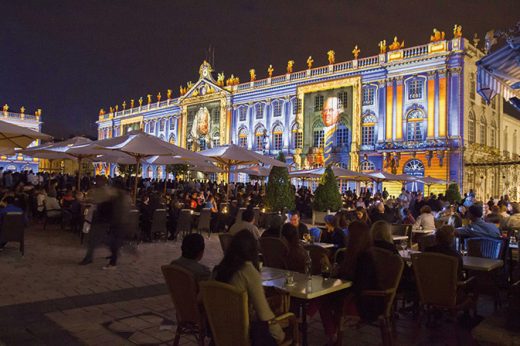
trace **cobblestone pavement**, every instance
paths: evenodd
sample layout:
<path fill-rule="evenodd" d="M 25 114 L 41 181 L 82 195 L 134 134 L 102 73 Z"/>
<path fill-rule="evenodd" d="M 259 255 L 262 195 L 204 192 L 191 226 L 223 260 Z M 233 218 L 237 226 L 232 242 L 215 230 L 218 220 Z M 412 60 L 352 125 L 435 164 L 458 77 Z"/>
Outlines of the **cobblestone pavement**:
<path fill-rule="evenodd" d="M 33 225 L 26 233 L 25 257 L 21 257 L 16 245 L 8 245 L 0 254 L 0 345 L 152 345 L 171 344 L 174 336 L 175 313 L 159 267 L 180 255 L 180 242 L 140 244 L 138 255 L 123 249 L 117 270 L 102 270 L 108 250 L 102 247 L 96 252 L 94 262 L 86 266 L 77 265 L 85 251 L 76 235 L 50 227 L 44 232 L 39 225 Z M 442 324 L 437 328 L 425 328 L 408 316 L 401 316 L 396 322 L 396 342 L 402 345 L 466 345 L 472 343 L 469 331 L 450 322 Z M 370 326 L 346 332 L 344 339 L 345 345 L 379 345 L 381 341 L 378 328 Z M 217 235 L 206 240 L 206 251 L 202 262 L 212 267 L 221 259 L 222 255 Z M 326 341 L 318 315 L 309 320 L 309 345 L 323 345 Z M 195 340 L 188 338 L 181 338 L 181 345 L 196 345 Z"/>

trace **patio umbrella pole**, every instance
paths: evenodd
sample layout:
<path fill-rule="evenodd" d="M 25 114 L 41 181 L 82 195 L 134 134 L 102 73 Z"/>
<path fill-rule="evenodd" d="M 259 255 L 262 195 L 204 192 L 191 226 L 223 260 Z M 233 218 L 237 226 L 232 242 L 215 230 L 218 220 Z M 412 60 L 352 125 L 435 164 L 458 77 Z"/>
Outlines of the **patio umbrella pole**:
<path fill-rule="evenodd" d="M 81 168 L 82 160 L 81 156 L 79 156 L 77 161 L 78 163 L 78 173 L 76 185 L 76 192 L 79 192 L 80 190 L 80 186 L 81 172 Z"/>
<path fill-rule="evenodd" d="M 137 192 L 138 182 L 138 175 L 140 164 L 141 158 L 140 156 L 136 156 L 136 171 L 134 183 L 133 200 L 135 206 L 136 202 Z"/>

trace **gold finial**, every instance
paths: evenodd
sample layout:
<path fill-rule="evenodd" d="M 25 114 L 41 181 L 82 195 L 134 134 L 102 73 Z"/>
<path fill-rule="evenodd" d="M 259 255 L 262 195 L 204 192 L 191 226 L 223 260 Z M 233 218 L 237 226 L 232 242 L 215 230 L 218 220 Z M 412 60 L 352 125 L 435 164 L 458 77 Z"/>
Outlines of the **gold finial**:
<path fill-rule="evenodd" d="M 35 113 L 36 116 L 40 117 L 42 113 L 42 109 L 38 108 L 36 112 Z"/>
<path fill-rule="evenodd" d="M 143 97 L 140 97 L 138 100 L 139 106 L 141 107 L 143 103 Z"/>
<path fill-rule="evenodd" d="M 355 60 L 359 59 L 358 58 L 358 56 L 361 51 L 358 47 L 358 45 L 355 45 L 354 50 L 353 48 L 352 53 L 353 55 Z"/>
<path fill-rule="evenodd" d="M 3 107 L 3 112 L 6 112 L 4 113 L 8 112 L 9 108 L 8 104 L 5 104 Z"/>
<path fill-rule="evenodd" d="M 184 95 L 183 91 L 184 91 L 182 84 L 181 86 L 180 84 L 179 89 L 180 96 L 183 96 Z"/>
<path fill-rule="evenodd" d="M 394 36 L 394 39 L 391 45 L 388 47 L 390 51 L 392 51 L 404 48 L 404 39 L 401 44 L 400 42 L 399 44 L 397 37 L 398 36 Z"/>
<path fill-rule="evenodd" d="M 441 41 L 445 39 L 445 32 L 441 32 L 435 28 L 433 30 L 433 35 L 430 36 L 430 42 L 436 42 Z"/>
<path fill-rule="evenodd" d="M 191 82 L 190 80 L 187 84 L 187 89 L 190 90 L 193 86 L 192 80 Z"/>
<path fill-rule="evenodd" d="M 378 45 L 380 49 L 380 54 L 385 54 L 387 49 L 386 42 L 386 40 L 381 40 L 383 41 L 380 41 Z"/>
<path fill-rule="evenodd" d="M 23 114 L 24 114 L 26 109 L 25 108 L 23 105 L 20 109 L 20 113 Z"/>
<path fill-rule="evenodd" d="M 122 105 L 122 109 L 125 110 L 126 108 L 126 104 L 127 106 L 126 101 L 123 101 Z"/>
<path fill-rule="evenodd" d="M 157 97 L 157 102 L 161 102 L 160 101 L 162 97 L 160 92 L 158 92 Z"/>
<path fill-rule="evenodd" d="M 114 108 L 113 107 L 109 107 L 110 114 L 112 114 L 114 112 Z"/>
<path fill-rule="evenodd" d="M 135 99 L 131 99 L 130 102 L 130 108 L 134 108 L 135 101 L 133 100 Z"/>
<path fill-rule="evenodd" d="M 453 30 L 453 36 L 454 38 L 458 38 L 462 37 L 462 26 L 460 25 L 455 24 Z"/>
<path fill-rule="evenodd" d="M 272 65 L 269 65 L 268 69 L 267 70 L 269 79 L 270 78 L 271 78 L 274 71 L 274 69 Z"/>
<path fill-rule="evenodd" d="M 173 93 L 172 89 L 167 89 L 167 98 L 168 100 L 172 99 L 172 93 Z"/>
<path fill-rule="evenodd" d="M 478 48 L 478 43 L 479 45 L 480 39 L 478 38 L 478 34 L 476 33 L 474 33 L 473 41 L 473 45 L 477 48 Z"/>
<path fill-rule="evenodd" d="M 250 77 L 250 81 L 252 82 L 256 80 L 256 76 L 255 69 L 250 69 L 249 71 Z"/>
<path fill-rule="evenodd" d="M 335 62 L 335 52 L 334 50 L 330 50 L 327 52 L 328 60 L 329 64 L 334 64 Z"/>
<path fill-rule="evenodd" d="M 287 73 L 289 74 L 293 72 L 294 60 L 289 60 L 287 64 Z"/>
<path fill-rule="evenodd" d="M 105 113 L 105 111 L 102 107 L 99 111 L 99 116 L 103 116 Z"/>
<path fill-rule="evenodd" d="M 118 111 L 119 106 L 117 105 L 115 105 L 115 112 L 119 112 Z"/>
<path fill-rule="evenodd" d="M 152 101 L 152 95 L 151 94 L 147 94 L 147 102 L 149 105 Z"/>
<path fill-rule="evenodd" d="M 309 70 L 310 68 L 311 70 L 314 61 L 312 57 L 313 56 L 309 56 L 306 62 Z"/>
<path fill-rule="evenodd" d="M 218 73 L 217 76 L 217 84 L 219 87 L 223 87 L 224 86 L 224 82 L 225 78 L 224 72 L 220 73 Z"/>

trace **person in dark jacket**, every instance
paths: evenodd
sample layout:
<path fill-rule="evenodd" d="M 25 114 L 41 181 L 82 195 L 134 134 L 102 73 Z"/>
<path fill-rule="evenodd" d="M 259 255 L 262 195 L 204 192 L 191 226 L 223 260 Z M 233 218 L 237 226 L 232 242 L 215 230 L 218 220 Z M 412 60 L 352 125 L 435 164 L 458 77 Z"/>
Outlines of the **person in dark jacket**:
<path fill-rule="evenodd" d="M 398 252 L 392 237 L 391 229 L 391 225 L 385 221 L 376 221 L 372 226 L 370 230 L 374 242 L 374 246 L 380 248 L 387 250 L 395 254 L 398 254 Z"/>
<path fill-rule="evenodd" d="M 426 248 L 424 252 L 433 252 L 442 254 L 450 256 L 457 258 L 459 263 L 458 270 L 459 278 L 462 278 L 463 262 L 461 254 L 456 250 L 454 244 L 455 232 L 455 228 L 449 225 L 445 225 L 436 231 L 435 235 L 436 245 Z"/>

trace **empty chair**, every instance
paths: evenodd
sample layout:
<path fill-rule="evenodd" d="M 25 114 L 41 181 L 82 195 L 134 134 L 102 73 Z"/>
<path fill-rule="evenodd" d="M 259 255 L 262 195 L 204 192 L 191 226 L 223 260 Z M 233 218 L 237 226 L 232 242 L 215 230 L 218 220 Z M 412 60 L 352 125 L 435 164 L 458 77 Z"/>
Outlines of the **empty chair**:
<path fill-rule="evenodd" d="M 204 317 L 199 306 L 197 298 L 199 287 L 193 275 L 185 269 L 177 265 L 163 265 L 161 269 L 170 293 L 171 298 L 175 308 L 177 325 L 173 345 L 179 345 L 181 335 L 193 335 L 197 340 L 199 345 L 204 345 L 205 329 Z"/>
<path fill-rule="evenodd" d="M 306 246 L 306 248 L 309 252 L 309 253 L 311 260 L 311 274 L 314 275 L 320 275 L 322 267 L 321 266 L 322 262 L 324 259 L 324 257 L 328 257 L 329 253 L 328 250 L 318 245 L 308 245 L 310 246 Z"/>
<path fill-rule="evenodd" d="M 410 237 L 412 229 L 412 225 L 400 224 L 393 224 L 392 223 L 391 228 L 392 235 L 401 236 L 406 236 Z"/>
<path fill-rule="evenodd" d="M 184 237 L 184 235 L 191 233 L 192 229 L 192 216 L 191 212 L 193 212 L 189 209 L 182 209 L 180 212 L 177 224 L 177 232 L 175 233 L 179 234 L 182 233 Z"/>
<path fill-rule="evenodd" d="M 259 238 L 260 247 L 263 258 L 264 264 L 265 266 L 270 267 L 282 269 L 287 269 L 287 258 L 289 250 L 285 240 L 279 238 L 271 237 Z"/>
<path fill-rule="evenodd" d="M 231 242 L 233 236 L 231 234 L 227 233 L 219 233 L 219 241 L 223 252 L 224 254 L 227 250 Z"/>
<path fill-rule="evenodd" d="M 61 206 L 60 208 L 59 203 L 55 197 L 46 197 L 44 201 L 44 220 L 43 229 L 46 230 L 47 224 L 53 221 L 60 224 L 61 229 L 63 229 L 63 216 Z"/>
<path fill-rule="evenodd" d="M 168 235 L 167 226 L 166 224 L 167 220 L 167 211 L 164 209 L 156 209 L 153 214 L 151 230 L 152 237 L 155 239 L 167 239 Z"/>
<path fill-rule="evenodd" d="M 1 227 L 0 238 L 0 242 L 19 242 L 20 245 L 19 249 L 23 257 L 24 253 L 24 240 L 25 220 L 23 212 L 9 212 L 4 215 L 3 221 Z"/>
<path fill-rule="evenodd" d="M 209 237 L 211 234 L 210 226 L 211 224 L 211 211 L 209 208 L 205 208 L 201 210 L 197 227 L 197 230 L 201 235 L 203 231 L 207 231 Z"/>
<path fill-rule="evenodd" d="M 465 240 L 465 243 L 468 256 L 481 257 L 493 259 L 500 259 L 502 250 L 503 240 L 499 239 L 495 239 L 479 237 L 480 238 L 469 238 Z"/>
<path fill-rule="evenodd" d="M 249 329 L 250 329 L 249 306 L 247 292 L 225 283 L 214 281 L 205 281 L 200 283 L 202 299 L 213 337 L 216 346 L 225 346 L 232 345 L 247 346 L 251 345 Z M 268 323 L 279 323 L 282 325 L 289 325 L 292 331 L 291 334 L 286 335 L 286 339 L 280 345 L 299 345 L 299 335 L 297 319 L 293 313 L 286 313 L 277 317 Z"/>
<path fill-rule="evenodd" d="M 429 235 L 421 236 L 417 238 L 418 250 L 421 251 L 425 251 L 426 248 L 436 245 L 436 241 L 434 233 Z"/>
<path fill-rule="evenodd" d="M 314 227 L 315 228 L 311 228 L 309 231 L 311 237 L 314 242 L 320 242 L 321 239 L 322 229 Z"/>

